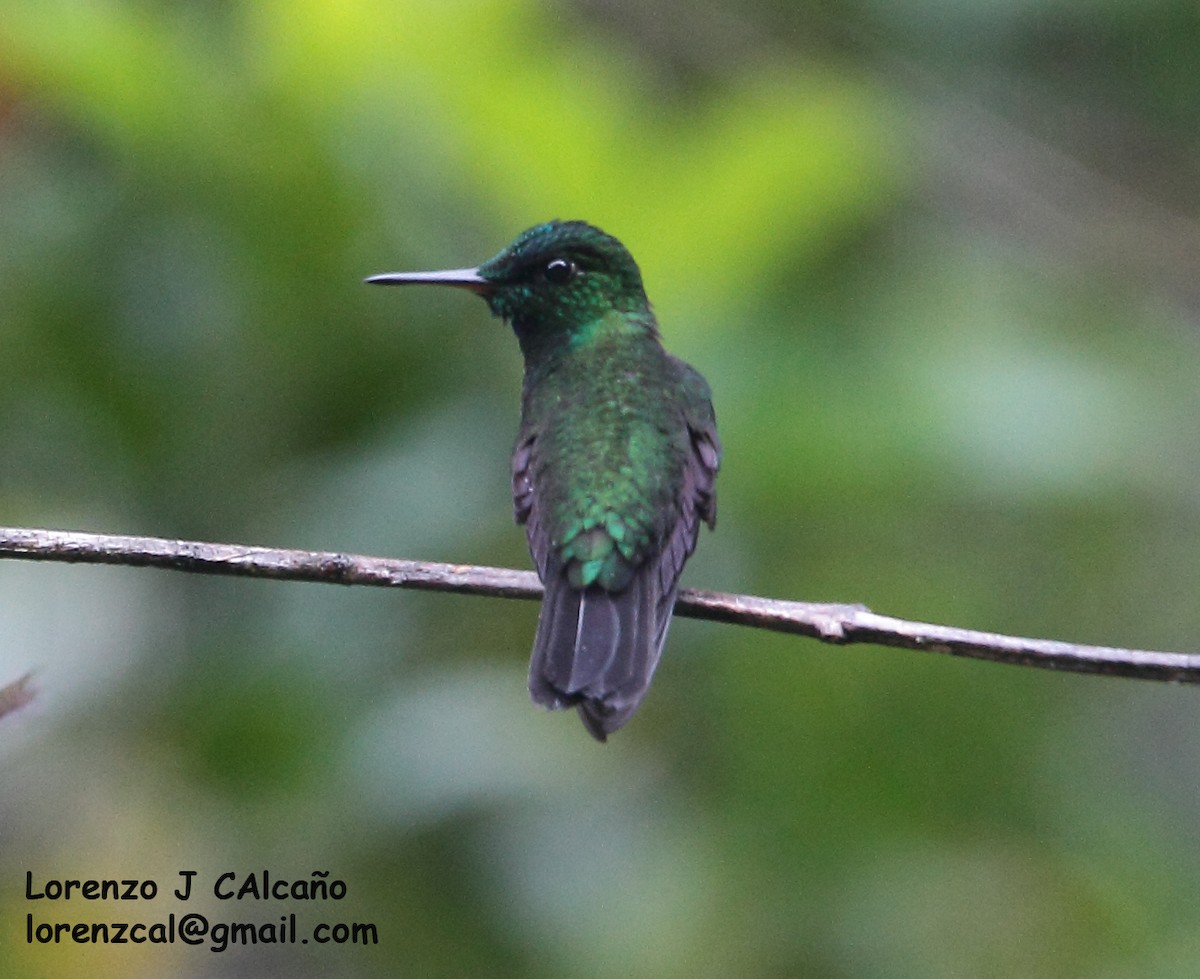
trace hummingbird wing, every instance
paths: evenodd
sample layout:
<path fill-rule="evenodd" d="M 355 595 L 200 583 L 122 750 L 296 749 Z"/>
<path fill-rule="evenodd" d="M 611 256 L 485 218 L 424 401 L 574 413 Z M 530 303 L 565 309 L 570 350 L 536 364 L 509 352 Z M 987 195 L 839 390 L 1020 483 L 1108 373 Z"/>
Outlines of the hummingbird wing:
<path fill-rule="evenodd" d="M 522 432 L 513 453 L 511 463 L 514 516 L 517 525 L 525 525 L 531 553 L 540 578 L 545 582 L 551 548 L 549 537 L 541 522 L 539 509 L 535 504 L 535 491 L 532 474 L 533 451 L 537 436 L 537 432 Z"/>
<path fill-rule="evenodd" d="M 684 421 L 690 441 L 690 452 L 687 457 L 677 504 L 678 517 L 670 530 L 658 562 L 659 586 L 662 597 L 671 599 L 663 623 L 664 632 L 670 618 L 669 610 L 673 605 L 677 584 L 685 562 L 695 550 L 701 519 L 713 530 L 716 522 L 716 499 L 715 482 L 720 463 L 721 449 L 709 387 L 701 375 L 684 362 L 671 358 L 681 374 L 681 388 L 685 395 Z"/>
<path fill-rule="evenodd" d="M 512 481 L 515 518 L 526 527 L 531 554 L 546 589 L 531 660 L 529 687 L 533 701 L 553 709 L 578 706 L 583 724 L 600 741 L 627 722 L 645 696 L 665 643 L 683 565 L 695 548 L 701 519 L 711 526 L 715 523 L 715 478 L 720 459 L 720 448 L 707 385 L 699 375 L 681 362 L 684 411 L 680 421 L 688 442 L 680 487 L 657 547 L 636 566 L 631 566 L 620 587 L 606 588 L 595 582 L 581 588 L 570 584 L 571 565 L 553 544 L 542 517 L 536 482 L 537 431 L 522 433 L 512 457 Z"/>

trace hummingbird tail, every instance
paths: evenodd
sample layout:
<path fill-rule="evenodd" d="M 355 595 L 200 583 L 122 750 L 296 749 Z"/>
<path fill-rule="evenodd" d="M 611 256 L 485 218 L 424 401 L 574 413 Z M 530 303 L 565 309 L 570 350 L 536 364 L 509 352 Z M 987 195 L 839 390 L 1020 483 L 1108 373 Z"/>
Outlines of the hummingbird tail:
<path fill-rule="evenodd" d="M 652 564 L 639 570 L 624 590 L 613 594 L 596 585 L 581 590 L 571 587 L 562 572 L 548 575 L 531 661 L 529 687 L 533 701 L 552 710 L 578 706 L 583 725 L 599 742 L 628 722 L 645 695 L 662 652 L 676 593 L 661 595 L 658 574 Z"/>

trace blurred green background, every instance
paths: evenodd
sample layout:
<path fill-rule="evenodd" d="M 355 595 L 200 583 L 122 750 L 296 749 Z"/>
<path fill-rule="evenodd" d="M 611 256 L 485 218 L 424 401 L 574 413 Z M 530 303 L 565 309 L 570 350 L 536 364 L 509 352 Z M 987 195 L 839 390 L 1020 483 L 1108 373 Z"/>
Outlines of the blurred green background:
<path fill-rule="evenodd" d="M 521 376 L 515 340 L 472 296 L 363 288 L 371 272 L 475 264 L 540 220 L 584 217 L 622 238 L 640 262 L 669 347 L 710 379 L 726 449 L 718 533 L 704 536 L 684 583 L 782 598 L 862 602 L 890 615 L 1084 642 L 1189 651 L 1200 637 L 1200 395 L 1199 14 L 1193 2 L 1094 0 L 757 3 L 306 0 L 0 0 L 0 522 L 529 567 L 523 532 L 512 524 L 507 471 Z M 0 563 L 0 683 L 35 669 L 38 700 L 0 722 L 0 973 L 13 976 L 1194 977 L 1200 962 L 1200 728 L 1195 690 L 817 642 L 679 620 L 649 698 L 632 724 L 602 748 L 570 716 L 536 712 L 524 689 L 536 604 L 9 561 Z M 378 947 L 28 946 L 24 920 L 158 920 L 194 909 L 224 920 L 374 921 Z M 169 898 L 177 873 L 265 870 L 288 879 L 326 870 L 349 885 L 343 902 L 218 902 L 208 890 L 186 907 Z M 163 897 L 143 903 L 26 901 L 25 871 L 36 878 L 155 878 Z"/>

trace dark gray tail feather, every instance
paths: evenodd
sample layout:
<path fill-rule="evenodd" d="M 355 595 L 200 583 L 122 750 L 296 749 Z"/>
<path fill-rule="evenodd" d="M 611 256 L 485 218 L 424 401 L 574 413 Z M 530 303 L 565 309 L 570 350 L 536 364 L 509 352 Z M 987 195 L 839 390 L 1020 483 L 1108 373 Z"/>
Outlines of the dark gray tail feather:
<path fill-rule="evenodd" d="M 626 588 L 615 595 L 595 586 L 580 591 L 571 587 L 559 569 L 548 575 L 531 660 L 529 687 L 533 701 L 553 710 L 577 706 L 586 729 L 600 742 L 628 722 L 646 694 L 664 645 L 675 598 L 674 590 L 667 596 L 660 594 L 658 573 L 652 564 L 640 568 Z"/>

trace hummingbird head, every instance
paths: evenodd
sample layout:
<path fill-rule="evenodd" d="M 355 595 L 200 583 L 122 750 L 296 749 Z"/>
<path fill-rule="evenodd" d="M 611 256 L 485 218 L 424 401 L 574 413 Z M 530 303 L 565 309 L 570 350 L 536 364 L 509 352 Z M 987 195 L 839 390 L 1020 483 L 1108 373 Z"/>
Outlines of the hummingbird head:
<path fill-rule="evenodd" d="M 626 248 L 616 239 L 582 221 L 553 221 L 528 229 L 497 255 L 475 268 L 422 273 L 401 273 L 373 276 L 366 281 L 381 284 L 439 284 L 466 288 L 485 298 L 494 314 L 510 322 L 525 349 L 541 348 L 544 342 L 581 336 L 609 313 L 647 313 L 648 305 L 638 266 Z M 653 330 L 653 319 L 646 316 L 647 329 Z"/>
<path fill-rule="evenodd" d="M 493 313 L 517 325 L 520 321 L 541 320 L 547 325 L 569 326 L 574 322 L 589 323 L 611 311 L 636 312 L 647 306 L 640 272 L 632 256 L 618 240 L 582 221 L 552 222 L 533 227 L 520 235 L 507 248 L 478 267 L 479 275 L 493 286 L 486 296 Z"/>

